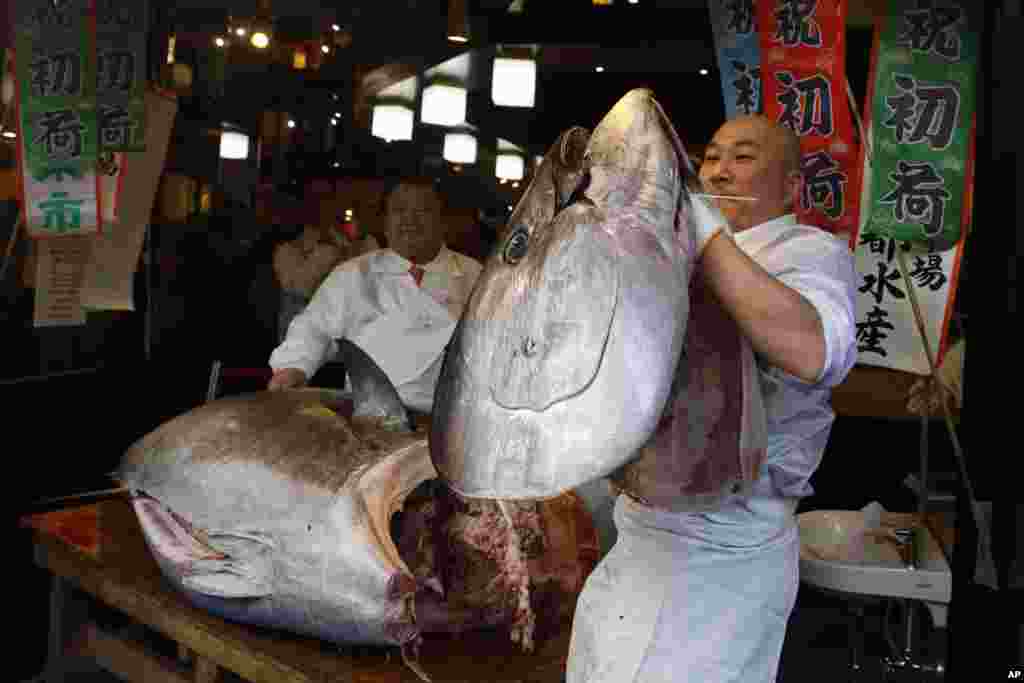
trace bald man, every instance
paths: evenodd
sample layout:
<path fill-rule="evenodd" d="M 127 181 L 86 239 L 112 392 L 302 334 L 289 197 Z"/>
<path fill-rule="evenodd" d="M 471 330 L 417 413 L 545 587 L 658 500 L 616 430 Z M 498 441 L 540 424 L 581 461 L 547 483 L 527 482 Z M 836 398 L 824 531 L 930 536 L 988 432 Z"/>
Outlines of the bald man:
<path fill-rule="evenodd" d="M 855 267 L 848 245 L 817 228 L 797 224 L 793 211 L 801 185 L 799 141 L 789 130 L 762 116 L 746 116 L 727 121 L 708 143 L 699 176 L 707 193 L 736 197 L 705 202 L 698 197 L 691 198 L 698 222 L 698 274 L 749 340 L 757 360 L 768 430 L 767 455 L 751 494 L 728 497 L 709 507 L 695 500 L 692 511 L 673 512 L 646 505 L 624 494 L 616 497 L 614 515 L 618 543 L 590 577 L 577 605 L 566 683 L 775 681 L 788 620 L 798 589 L 799 539 L 794 516 L 799 500 L 813 492 L 808 480 L 819 464 L 834 418 L 829 402 L 831 388 L 843 380 L 855 361 Z"/>

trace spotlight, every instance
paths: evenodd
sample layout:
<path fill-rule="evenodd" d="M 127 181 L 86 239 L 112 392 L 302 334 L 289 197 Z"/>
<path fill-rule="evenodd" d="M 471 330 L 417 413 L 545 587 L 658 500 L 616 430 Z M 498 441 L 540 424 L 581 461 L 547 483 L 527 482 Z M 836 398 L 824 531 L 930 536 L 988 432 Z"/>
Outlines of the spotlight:
<path fill-rule="evenodd" d="M 335 23 L 336 24 L 332 24 L 331 27 L 334 32 L 336 32 L 340 31 L 340 27 L 339 25 Z"/>
<path fill-rule="evenodd" d="M 226 44 L 226 40 L 222 37 L 221 36 L 217 36 L 214 40 L 215 45 L 219 48 L 223 48 Z"/>
<path fill-rule="evenodd" d="M 330 52 L 330 47 L 326 44 L 322 44 L 321 49 L 322 53 L 327 54 L 331 53 Z"/>

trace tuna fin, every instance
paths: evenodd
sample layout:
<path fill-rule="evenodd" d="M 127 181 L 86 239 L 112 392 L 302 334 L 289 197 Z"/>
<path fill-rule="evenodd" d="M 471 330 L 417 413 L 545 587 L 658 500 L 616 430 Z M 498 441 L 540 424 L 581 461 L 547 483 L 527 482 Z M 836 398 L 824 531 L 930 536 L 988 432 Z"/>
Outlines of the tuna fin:
<path fill-rule="evenodd" d="M 193 563 L 182 579 L 184 586 L 189 589 L 202 594 L 223 598 L 242 598 L 265 597 L 274 593 L 266 577 L 265 569 L 260 562 L 238 562 L 230 560 L 201 560 Z"/>
<path fill-rule="evenodd" d="M 349 375 L 354 395 L 354 417 L 382 417 L 387 425 L 395 424 L 397 428 L 408 431 L 413 431 L 413 424 L 394 386 L 387 376 L 368 354 L 355 344 L 345 338 L 337 340 L 339 356 Z"/>
<path fill-rule="evenodd" d="M 239 531 L 210 531 L 207 535 L 208 544 L 223 555 L 219 558 L 200 558 L 192 560 L 187 566 L 183 578 L 184 585 L 192 590 L 209 595 L 224 598 L 239 598 L 264 597 L 273 593 L 270 580 L 271 569 L 267 555 L 274 547 L 273 540 L 258 532 L 250 533 Z"/>
<path fill-rule="evenodd" d="M 267 577 L 269 573 L 266 560 L 261 556 L 268 544 L 244 535 L 234 535 L 224 540 L 229 552 L 252 556 L 240 561 L 216 548 L 193 527 L 155 499 L 142 495 L 133 498 L 132 503 L 144 534 L 153 552 L 160 560 L 173 566 L 186 588 L 204 594 L 227 598 L 262 597 L 272 593 Z M 253 545 L 257 552 L 250 552 Z"/>

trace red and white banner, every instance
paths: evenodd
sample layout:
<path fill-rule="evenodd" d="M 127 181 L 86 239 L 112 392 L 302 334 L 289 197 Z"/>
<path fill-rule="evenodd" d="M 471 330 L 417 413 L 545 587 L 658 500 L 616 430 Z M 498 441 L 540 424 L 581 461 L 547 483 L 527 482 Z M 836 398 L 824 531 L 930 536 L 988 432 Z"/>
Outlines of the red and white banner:
<path fill-rule="evenodd" d="M 801 140 L 803 184 L 796 212 L 799 221 L 838 234 L 852 235 L 857 230 L 860 199 L 859 184 L 858 143 L 846 91 L 845 55 L 845 28 L 847 4 L 845 0 L 757 0 L 756 7 L 760 43 L 764 114 L 795 132 Z"/>

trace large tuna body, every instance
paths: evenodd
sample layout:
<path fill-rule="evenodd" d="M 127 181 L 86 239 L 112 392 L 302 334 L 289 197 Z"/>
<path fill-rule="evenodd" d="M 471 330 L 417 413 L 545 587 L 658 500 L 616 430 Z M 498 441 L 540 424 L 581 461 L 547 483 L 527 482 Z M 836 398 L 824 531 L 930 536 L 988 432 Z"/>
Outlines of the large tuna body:
<path fill-rule="evenodd" d="M 464 495 L 502 499 L 545 499 L 610 473 L 638 452 L 656 428 L 670 393 L 686 331 L 689 284 L 694 247 L 685 183 L 693 173 L 678 137 L 649 90 L 634 90 L 621 99 L 589 136 L 583 129 L 570 129 L 554 144 L 514 212 L 499 246 L 487 262 L 450 344 L 435 399 L 431 451 L 438 472 L 453 489 Z"/>
<path fill-rule="evenodd" d="M 410 429 L 392 386 L 387 400 L 379 401 L 381 372 L 374 366 L 368 375 L 353 371 L 354 401 L 328 389 L 264 392 L 216 400 L 171 420 L 133 445 L 123 458 L 117 477 L 133 491 L 133 503 L 146 539 L 165 576 L 197 606 L 233 620 L 307 634 L 335 642 L 401 645 L 405 655 L 420 641 L 420 632 L 505 625 L 528 650 L 538 610 L 555 619 L 571 606 L 598 554 L 595 531 L 579 500 L 571 496 L 537 505 L 462 500 L 432 480 L 437 476 L 429 457 L 425 427 Z M 357 362 L 373 362 L 349 343 L 341 344 Z"/>

